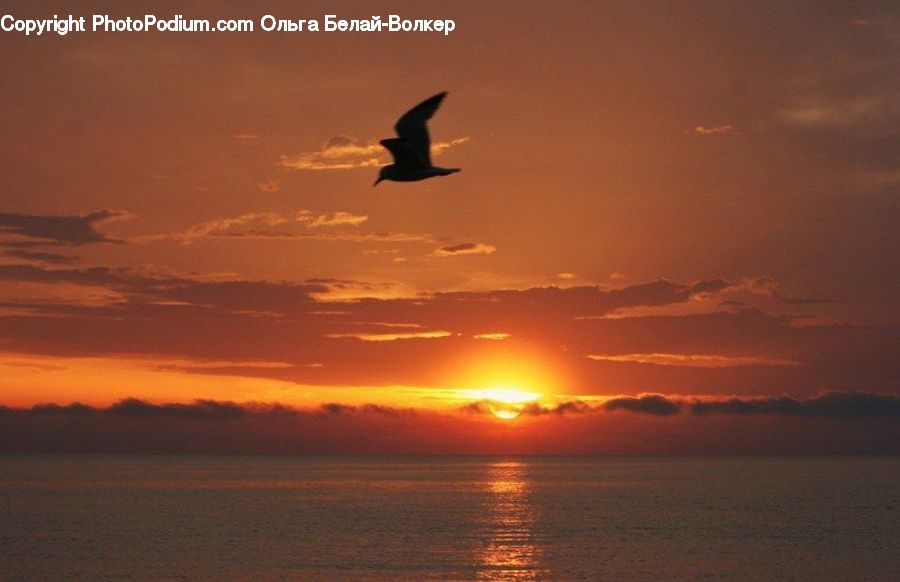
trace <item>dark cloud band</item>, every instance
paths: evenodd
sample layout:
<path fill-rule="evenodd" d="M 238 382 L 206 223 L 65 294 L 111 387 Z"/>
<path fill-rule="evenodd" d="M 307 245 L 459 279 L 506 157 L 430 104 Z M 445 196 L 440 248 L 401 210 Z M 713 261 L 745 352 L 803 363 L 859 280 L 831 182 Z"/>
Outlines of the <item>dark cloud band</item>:
<path fill-rule="evenodd" d="M 37 244 L 77 246 L 93 243 L 121 243 L 121 240 L 111 238 L 97 230 L 96 225 L 129 217 L 129 213 L 117 210 L 101 210 L 82 215 L 34 215 L 11 213 L 0 213 L 0 234 L 24 237 L 28 243 Z M 4 245 L 1 238 L 0 245 Z"/>

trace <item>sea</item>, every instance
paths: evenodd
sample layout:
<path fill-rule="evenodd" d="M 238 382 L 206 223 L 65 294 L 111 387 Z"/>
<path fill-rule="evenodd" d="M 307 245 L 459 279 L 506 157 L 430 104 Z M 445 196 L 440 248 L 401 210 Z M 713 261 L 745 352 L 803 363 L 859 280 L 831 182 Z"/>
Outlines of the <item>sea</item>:
<path fill-rule="evenodd" d="M 428 580 L 900 580 L 900 457 L 697 457 L 691 458 L 553 457 L 41 456 L 0 456 L 0 580 L 380 580 L 403 581 Z"/>

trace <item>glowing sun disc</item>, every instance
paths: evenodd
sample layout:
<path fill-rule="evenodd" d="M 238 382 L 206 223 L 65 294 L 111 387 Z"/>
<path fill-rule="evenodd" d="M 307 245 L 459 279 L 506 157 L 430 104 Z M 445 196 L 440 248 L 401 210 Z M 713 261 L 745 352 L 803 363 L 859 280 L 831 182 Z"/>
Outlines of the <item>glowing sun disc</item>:
<path fill-rule="evenodd" d="M 488 406 L 491 413 L 496 417 L 503 420 L 511 420 L 516 418 L 521 414 L 523 407 L 522 405 L 499 404 L 494 402 L 489 402 Z"/>

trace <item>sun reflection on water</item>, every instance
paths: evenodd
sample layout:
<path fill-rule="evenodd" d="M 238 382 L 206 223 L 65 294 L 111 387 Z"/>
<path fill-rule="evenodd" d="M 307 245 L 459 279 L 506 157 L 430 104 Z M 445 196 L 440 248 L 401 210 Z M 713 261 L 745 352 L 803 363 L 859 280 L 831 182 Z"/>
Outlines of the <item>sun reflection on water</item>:
<path fill-rule="evenodd" d="M 540 549 L 536 542 L 534 533 L 535 513 L 530 502 L 531 486 L 527 476 L 527 466 L 520 462 L 507 461 L 494 463 L 488 467 L 487 482 L 488 499 L 485 518 L 487 541 L 479 552 L 479 565 L 478 580 L 531 580 L 542 577 L 544 573 L 539 569 Z"/>

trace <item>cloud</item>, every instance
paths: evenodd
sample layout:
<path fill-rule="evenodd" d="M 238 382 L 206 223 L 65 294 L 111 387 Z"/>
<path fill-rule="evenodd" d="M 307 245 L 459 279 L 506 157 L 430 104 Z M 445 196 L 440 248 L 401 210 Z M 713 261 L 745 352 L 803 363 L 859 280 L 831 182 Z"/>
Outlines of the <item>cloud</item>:
<path fill-rule="evenodd" d="M 786 395 L 769 397 L 697 398 L 651 394 L 611 397 L 597 406 L 581 400 L 568 400 L 545 406 L 536 402 L 525 404 L 521 414 L 535 416 L 549 415 L 577 415 L 622 412 L 663 416 L 676 415 L 685 408 L 695 416 L 711 414 L 750 415 L 802 415 L 841 419 L 877 417 L 900 420 L 900 395 L 858 392 L 827 392 L 807 398 L 799 398 Z M 41 416 L 55 415 L 82 417 L 92 415 L 103 415 L 136 419 L 161 418 L 195 420 L 222 420 L 258 416 L 292 416 L 317 413 L 315 408 L 300 408 L 278 403 L 238 403 L 231 401 L 200 399 L 187 403 L 156 403 L 129 397 L 105 407 L 96 407 L 76 402 L 70 404 L 42 403 L 26 408 L 5 407 L 5 412 Z M 393 416 L 417 413 L 415 408 L 401 408 L 371 403 L 356 405 L 334 402 L 321 404 L 318 411 L 328 414 L 376 414 Z M 488 414 L 491 410 L 491 399 L 483 399 L 462 404 L 457 410 L 465 413 Z"/>
<path fill-rule="evenodd" d="M 621 410 L 638 413 L 665 416 L 676 414 L 680 411 L 682 404 L 679 402 L 658 394 L 649 394 L 636 397 L 620 397 L 609 399 L 602 404 L 603 408 L 608 411 L 614 411 Z"/>
<path fill-rule="evenodd" d="M 107 409 L 107 413 L 133 418 L 185 418 L 205 420 L 217 420 L 244 417 L 248 412 L 246 409 L 232 402 L 223 402 L 211 400 L 198 400 L 191 404 L 172 403 L 168 404 L 154 404 L 134 398 L 128 398 L 114 404 Z"/>
<path fill-rule="evenodd" d="M 170 308 L 169 314 L 177 320 L 171 308 L 197 307 L 209 313 L 217 312 L 233 314 L 240 312 L 295 312 L 306 304 L 314 303 L 313 295 L 329 291 L 331 287 L 317 283 L 294 283 L 238 280 L 208 281 L 179 277 L 148 276 L 123 269 L 100 267 L 81 269 L 45 269 L 32 265 L 0 265 L 0 281 L 14 281 L 18 284 L 38 284 L 67 291 L 81 289 L 102 292 L 116 297 L 118 315 L 107 313 L 110 317 L 131 316 L 141 318 L 161 308 Z M 76 317 L 77 313 L 53 300 L 45 302 L 47 306 L 56 305 L 48 313 L 65 313 L 70 317 Z M 91 319 L 98 314 L 89 310 L 82 314 Z"/>
<path fill-rule="evenodd" d="M 843 97 L 819 95 L 804 98 L 796 106 L 782 111 L 783 118 L 788 122 L 800 126 L 811 128 L 837 129 L 867 124 L 877 123 L 884 119 L 896 115 L 897 109 L 895 105 L 887 102 L 880 96 L 871 96 Z"/>
<path fill-rule="evenodd" d="M 347 338 L 356 339 L 367 342 L 379 342 L 414 339 L 437 339 L 449 337 L 453 333 L 442 330 L 437 330 L 435 331 L 407 332 L 389 333 L 340 333 L 326 334 L 325 337 L 335 339 L 342 339 Z"/>
<path fill-rule="evenodd" d="M 633 305 L 624 305 L 614 311 L 600 316 L 605 319 L 679 315 L 683 316 L 695 314 L 721 312 L 728 295 L 745 293 L 772 297 L 771 291 L 760 287 L 756 279 L 744 279 L 737 281 L 715 278 L 695 282 L 681 287 L 680 292 L 683 296 L 682 300 L 667 302 L 645 302 Z M 642 293 L 648 293 L 653 289 L 663 292 L 670 291 L 664 279 L 657 282 L 628 286 L 620 289 L 629 292 L 638 290 Z"/>
<path fill-rule="evenodd" d="M 258 212 L 205 221 L 178 233 L 163 235 L 152 235 L 135 239 L 146 242 L 161 240 L 175 240 L 187 245 L 203 238 L 261 239 L 285 239 L 357 242 L 427 242 L 432 239 L 428 235 L 382 232 L 356 233 L 339 232 L 331 233 L 317 233 L 308 231 L 327 227 L 356 227 L 370 220 L 368 216 L 345 211 L 337 211 L 330 213 L 316 213 L 304 209 L 292 214 L 282 214 L 270 212 Z"/>
<path fill-rule="evenodd" d="M 97 230 L 95 226 L 134 217 L 135 216 L 123 210 L 102 210 L 82 215 L 34 215 L 10 213 L 0 213 L 0 246 L 30 246 L 39 245 L 78 246 L 93 243 L 120 243 L 124 241 L 111 238 Z"/>
<path fill-rule="evenodd" d="M 416 410 L 369 403 L 358 405 L 331 403 L 314 408 L 299 408 L 276 403 L 238 403 L 230 401 L 198 400 L 186 403 L 178 402 L 154 403 L 133 398 L 126 398 L 108 406 L 99 407 L 76 403 L 66 405 L 41 404 L 26 408 L 0 407 L 0 453 L 17 452 L 222 453 L 281 453 L 351 452 L 364 453 L 415 450 L 425 453 L 437 442 L 431 428 L 439 415 L 430 412 L 422 419 Z M 422 442 L 423 435 L 430 443 L 426 446 L 405 447 L 404 442 Z M 414 423 L 413 434 L 409 434 L 410 423 Z"/>
<path fill-rule="evenodd" d="M 447 257 L 467 255 L 491 254 L 497 251 L 497 248 L 491 245 L 483 243 L 467 242 L 457 244 L 441 246 L 434 251 L 433 255 L 437 257 Z"/>
<path fill-rule="evenodd" d="M 416 414 L 413 409 L 388 406 L 368 403 L 360 405 L 351 405 L 339 403 L 326 403 L 321 405 L 319 409 L 300 408 L 277 403 L 241 403 L 204 399 L 200 399 L 187 403 L 152 403 L 148 401 L 129 397 L 120 400 L 106 407 L 96 407 L 76 402 L 66 405 L 51 403 L 44 403 L 21 409 L 4 407 L 7 412 L 36 416 L 52 416 L 75 417 L 97 416 L 118 417 L 133 419 L 172 419 L 205 421 L 210 420 L 224 420 L 255 417 L 289 417 L 314 414 L 321 412 L 328 414 L 372 414 L 394 416 Z"/>
<path fill-rule="evenodd" d="M 759 415 L 794 415 L 838 419 L 871 418 L 900 419 L 900 396 L 891 394 L 857 392 L 827 392 L 804 399 L 785 395 L 768 397 L 694 398 L 656 394 L 645 394 L 637 396 L 618 396 L 607 399 L 602 404 L 595 406 L 580 400 L 565 401 L 549 406 L 538 403 L 528 403 L 522 410 L 522 414 L 536 416 L 551 414 L 592 414 L 621 411 L 630 413 L 669 416 L 688 410 L 695 416 L 720 414 L 744 416 Z M 486 414 L 491 412 L 491 400 L 483 400 L 465 404 L 461 408 L 463 412 Z"/>
<path fill-rule="evenodd" d="M 297 170 L 340 170 L 382 166 L 392 162 L 386 149 L 377 142 L 369 142 L 344 135 L 338 135 L 328 139 L 318 151 L 306 152 L 293 156 L 283 155 L 277 165 L 284 167 Z M 465 137 L 445 142 L 437 142 L 432 144 L 432 155 L 436 156 L 450 148 L 465 142 L 469 139 Z"/>
<path fill-rule="evenodd" d="M 397 254 L 401 252 L 401 249 L 391 248 L 393 249 L 366 249 L 362 251 L 362 255 L 381 255 L 385 254 L 389 255 L 393 254 Z"/>
<path fill-rule="evenodd" d="M 51 403 L 37 404 L 28 409 L 18 411 L 31 415 L 48 415 L 71 416 L 84 416 L 94 414 L 98 412 L 96 408 L 80 403 L 76 402 L 68 405 L 62 405 Z"/>
<path fill-rule="evenodd" d="M 728 356 L 704 354 L 641 353 L 643 354 L 590 354 L 587 358 L 600 361 L 617 362 L 629 362 L 660 365 L 665 366 L 680 366 L 706 368 L 716 368 L 742 366 L 788 366 L 799 365 L 796 361 L 783 358 L 770 358 L 754 356 Z"/>
<path fill-rule="evenodd" d="M 804 413 L 808 414 L 842 418 L 869 416 L 887 417 L 900 419 L 900 396 L 896 395 L 867 393 L 863 392 L 829 392 L 816 397 L 807 399 L 802 402 Z"/>
<path fill-rule="evenodd" d="M 321 410 L 327 414 L 331 415 L 348 414 L 373 414 L 394 417 L 416 415 L 415 409 L 406 408 L 402 408 L 373 404 L 366 404 L 359 406 L 336 403 L 326 403 L 321 406 Z"/>
<path fill-rule="evenodd" d="M 241 403 L 213 400 L 155 403 L 128 397 L 104 408 L 80 404 L 39 404 L 26 409 L 0 405 L 0 453 L 208 453 L 501 454 L 628 454 L 853 453 L 899 453 L 900 427 L 897 396 L 866 394 L 838 394 L 812 399 L 829 408 L 828 414 L 777 413 L 732 415 L 718 414 L 699 420 L 696 414 L 670 414 L 675 399 L 655 395 L 663 404 L 654 404 L 651 396 L 629 399 L 630 404 L 611 411 L 575 399 L 546 407 L 529 406 L 516 423 L 527 423 L 527 430 L 515 430 L 489 413 L 489 402 L 473 402 L 454 410 L 409 409 L 374 403 L 356 404 L 333 402 L 307 409 L 275 403 Z M 666 422 L 649 422 L 647 414 L 665 417 Z"/>
<path fill-rule="evenodd" d="M 591 411 L 594 409 L 585 402 L 576 400 L 559 403 L 554 409 L 554 412 L 560 414 L 583 414 Z"/>
<path fill-rule="evenodd" d="M 257 188 L 262 192 L 271 193 L 275 193 L 279 192 L 281 188 L 277 182 L 270 180 L 266 181 L 261 181 L 257 182 Z"/>
<path fill-rule="evenodd" d="M 612 289 L 593 286 L 557 287 L 415 294 L 393 285 L 323 279 L 295 282 L 251 280 L 215 280 L 103 267 L 57 268 L 43 264 L 0 264 L 0 343 L 23 353 L 115 357 L 138 354 L 213 361 L 275 361 L 290 364 L 281 368 L 240 368 L 233 374 L 318 385 L 400 385 L 428 387 L 445 385 L 451 373 L 466 375 L 495 361 L 532 362 L 566 393 L 583 394 L 593 385 L 622 394 L 656 391 L 706 395 L 815 390 L 823 386 L 842 391 L 864 386 L 873 392 L 896 390 L 896 347 L 900 332 L 896 326 L 858 326 L 811 322 L 745 309 L 686 315 L 659 315 L 609 319 L 608 315 L 628 308 L 688 305 L 700 294 L 739 287 L 727 280 L 713 279 L 686 284 L 663 280 Z M 441 332 L 442 338 L 401 337 L 397 333 Z M 412 329 L 390 329 L 373 324 L 416 324 Z M 515 339 L 488 341 L 484 335 L 504 333 Z M 192 373 L 223 374 L 223 370 L 199 369 Z M 315 235 L 325 227 L 307 230 Z"/>
<path fill-rule="evenodd" d="M 189 244 L 201 238 L 211 236 L 221 236 L 227 233 L 244 228 L 276 227 L 288 223 L 290 219 L 275 213 L 249 213 L 239 216 L 206 221 L 193 226 L 182 232 L 171 235 L 164 235 L 160 238 L 172 238 L 180 241 L 185 244 Z"/>
<path fill-rule="evenodd" d="M 689 129 L 685 130 L 685 133 L 700 136 L 720 136 L 729 135 L 736 136 L 742 134 L 731 125 L 723 124 L 724 125 L 710 126 L 697 125 Z"/>
<path fill-rule="evenodd" d="M 3 253 L 7 256 L 30 261 L 34 261 L 62 265 L 67 265 L 72 264 L 78 261 L 76 257 L 54 253 L 35 251 L 31 251 L 23 249 L 10 249 Z"/>
<path fill-rule="evenodd" d="M 536 416 L 552 414 L 559 415 L 576 415 L 596 413 L 600 411 L 600 409 L 585 402 L 580 400 L 571 400 L 557 403 L 550 406 L 545 406 L 535 402 L 526 404 L 522 411 L 522 414 Z"/>
<path fill-rule="evenodd" d="M 458 408 L 462 412 L 472 414 L 486 414 L 490 413 L 490 408 L 491 402 L 488 400 L 480 400 L 463 404 Z"/>
<path fill-rule="evenodd" d="M 608 413 L 620 410 L 628 412 L 661 415 L 669 415 L 678 413 L 681 409 L 682 403 L 678 401 L 669 399 L 661 395 L 644 395 L 637 397 L 618 397 L 612 398 L 599 405 L 593 405 L 581 400 L 568 400 L 548 405 L 537 402 L 531 402 L 523 405 L 519 414 L 526 416 L 561 415 L 579 415 Z M 467 403 L 460 406 L 459 410 L 466 413 L 483 414 L 490 414 L 494 405 L 506 406 L 506 404 L 495 402 L 489 399 L 484 399 Z"/>
<path fill-rule="evenodd" d="M 496 341 L 508 339 L 511 335 L 507 333 L 499 333 L 484 333 L 474 334 L 473 337 L 477 339 L 492 340 Z"/>
<path fill-rule="evenodd" d="M 692 296 L 705 296 L 714 294 L 740 286 L 734 282 L 721 279 L 710 279 L 696 282 L 691 286 L 690 291 Z"/>
<path fill-rule="evenodd" d="M 897 128 L 900 121 L 900 83 L 897 76 L 896 39 L 894 35 L 884 33 L 880 26 L 874 26 L 865 32 L 858 30 L 850 34 L 836 34 L 816 41 L 799 67 L 795 78 L 786 85 L 782 108 L 776 112 L 776 130 L 780 129 L 787 144 L 794 144 L 809 152 L 818 163 L 821 171 L 835 180 L 855 175 L 865 186 L 888 189 L 893 185 L 883 179 L 900 170 L 897 154 L 898 135 Z"/>
<path fill-rule="evenodd" d="M 444 142 L 437 142 L 432 144 L 431 150 L 433 156 L 437 156 L 441 154 L 448 149 L 467 142 L 470 138 L 468 137 L 463 137 Z"/>
<path fill-rule="evenodd" d="M 320 170 L 349 169 L 380 166 L 386 164 L 384 147 L 379 144 L 363 141 L 344 135 L 338 135 L 328 139 L 318 151 L 302 153 L 295 156 L 282 156 L 279 165 L 283 167 L 300 170 Z"/>
<path fill-rule="evenodd" d="M 732 398 L 724 400 L 697 400 L 690 404 L 691 411 L 696 415 L 711 414 L 727 414 L 746 415 L 769 414 L 790 414 L 839 418 L 876 417 L 895 418 L 900 419 L 900 396 L 891 394 L 882 394 L 862 392 L 827 392 L 805 399 L 799 399 L 788 396 L 757 398 Z"/>
<path fill-rule="evenodd" d="M 350 412 L 355 410 L 355 407 L 338 403 L 326 403 L 321 406 L 323 411 L 329 414 L 340 414 Z"/>
<path fill-rule="evenodd" d="M 214 233 L 207 236 L 226 238 L 237 240 L 263 240 L 270 239 L 318 241 L 327 242 L 341 242 L 364 243 L 368 242 L 381 243 L 432 243 L 434 238 L 427 234 L 396 232 L 327 232 L 283 232 L 264 230 L 242 230 L 238 229 L 227 232 Z"/>
<path fill-rule="evenodd" d="M 305 223 L 311 228 L 337 226 L 357 226 L 369 220 L 367 215 L 357 215 L 349 212 L 341 211 L 336 211 L 331 216 L 325 215 L 319 215 L 313 218 L 311 213 L 307 215 L 310 219 Z M 300 214 L 297 219 L 301 219 Z"/>

